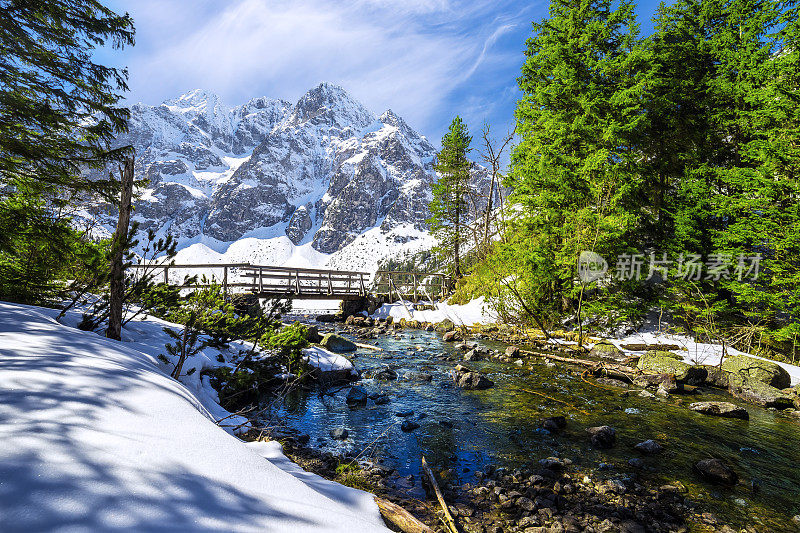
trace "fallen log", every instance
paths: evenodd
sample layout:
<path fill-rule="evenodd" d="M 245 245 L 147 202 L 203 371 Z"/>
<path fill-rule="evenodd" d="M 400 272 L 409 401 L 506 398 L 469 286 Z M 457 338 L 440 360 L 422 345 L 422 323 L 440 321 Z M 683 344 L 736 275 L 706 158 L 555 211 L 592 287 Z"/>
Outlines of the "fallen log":
<path fill-rule="evenodd" d="M 430 483 L 443 510 L 445 518 L 445 522 L 451 532 L 452 533 L 458 533 L 455 523 L 450 513 L 440 489 L 436 480 L 426 461 L 425 457 L 423 455 L 421 459 L 422 468 L 428 478 Z"/>
<path fill-rule="evenodd" d="M 433 533 L 435 531 L 417 519 L 410 513 L 400 506 L 382 498 L 375 496 L 374 500 L 378 507 L 383 517 L 398 528 L 404 533 Z"/>
<path fill-rule="evenodd" d="M 368 349 L 376 351 L 383 351 L 383 349 L 379 347 L 372 345 L 354 342 L 355 345 L 360 348 Z"/>
<path fill-rule="evenodd" d="M 565 357 L 541 352 L 534 352 L 521 349 L 520 353 L 529 356 L 540 357 L 566 363 L 589 368 L 594 375 L 602 375 L 631 382 L 634 382 L 631 376 L 639 373 L 638 369 L 626 366 L 582 359 Z"/>

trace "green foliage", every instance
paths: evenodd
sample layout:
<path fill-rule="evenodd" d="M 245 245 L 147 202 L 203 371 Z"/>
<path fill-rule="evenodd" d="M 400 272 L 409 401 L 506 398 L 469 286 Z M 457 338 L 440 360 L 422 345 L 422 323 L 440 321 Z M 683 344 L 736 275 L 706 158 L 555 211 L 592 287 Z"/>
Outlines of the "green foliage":
<path fill-rule="evenodd" d="M 309 343 L 307 339 L 308 335 L 308 330 L 306 326 L 298 322 L 287 325 L 276 331 L 271 331 L 266 334 L 262 340 L 262 344 L 266 346 L 277 350 L 280 360 L 286 367 L 288 372 L 294 373 L 300 376 L 307 368 L 307 363 L 303 358 L 302 353 L 302 349 L 308 347 Z"/>
<path fill-rule="evenodd" d="M 68 280 L 78 283 L 92 276 L 93 269 L 103 268 L 102 260 L 105 256 L 105 245 L 88 240 L 70 225 L 69 220 L 46 208 L 41 200 L 27 198 L 22 195 L 14 194 L 0 198 L 0 239 L 5 242 L 0 247 L 8 251 L 0 251 L 0 299 L 30 304 L 53 305 L 65 297 L 69 286 Z"/>
<path fill-rule="evenodd" d="M 194 311 L 190 311 L 184 322 L 182 332 L 165 326 L 163 330 L 168 336 L 175 340 L 175 343 L 169 343 L 165 345 L 167 352 L 177 360 L 170 376 L 176 379 L 182 375 L 182 370 L 186 360 L 201 352 L 208 345 L 208 341 L 201 341 L 199 338 L 201 332 L 197 327 L 197 315 Z M 170 363 L 170 360 L 162 355 L 159 358 L 166 363 Z M 191 375 L 195 369 L 191 369 L 186 375 Z"/>
<path fill-rule="evenodd" d="M 3 74 L 0 86 L 0 184 L 0 190 L 12 190 L 29 197 L 55 186 L 62 194 L 68 191 L 108 191 L 109 183 L 94 182 L 80 175 L 87 166 L 99 168 L 121 156 L 124 150 L 112 150 L 110 144 L 116 135 L 127 128 L 128 110 L 120 105 L 121 93 L 127 89 L 125 70 L 105 66 L 94 62 L 94 49 L 110 43 L 115 49 L 134 44 L 133 21 L 129 15 L 118 15 L 95 0 L 55 0 L 44 2 L 0 1 L 0 70 Z"/>
<path fill-rule="evenodd" d="M 519 83 L 523 95 L 516 110 L 518 143 L 513 150 L 507 185 L 513 189 L 507 203 L 505 231 L 487 258 L 473 268 L 473 279 L 460 288 L 461 298 L 483 294 L 505 319 L 544 327 L 561 323 L 567 317 L 589 318 L 597 325 L 635 319 L 655 304 L 677 313 L 688 329 L 704 337 L 740 343 L 743 348 L 766 345 L 796 354 L 800 323 L 800 180 L 800 5 L 772 0 L 682 0 L 659 7 L 652 36 L 640 40 L 631 2 L 603 0 L 553 0 L 548 18 L 534 25 Z M 582 249 L 593 251 L 608 259 L 612 273 L 619 254 L 665 252 L 673 261 L 673 269 L 658 283 L 612 278 L 586 283 L 577 277 L 577 260 Z M 732 261 L 727 277 L 679 278 L 676 266 L 681 255 L 696 255 L 704 265 L 719 259 Z M 738 257 L 761 256 L 759 277 L 737 275 Z"/>
<path fill-rule="evenodd" d="M 432 187 L 432 200 L 429 205 L 431 217 L 428 221 L 432 232 L 439 242 L 438 251 L 452 266 L 452 275 L 458 279 L 462 274 L 460 262 L 462 245 L 465 240 L 468 209 L 467 196 L 469 190 L 470 170 L 471 162 L 466 158 L 470 150 L 471 137 L 461 118 L 456 115 L 442 141 L 442 148 L 438 154 L 434 167 L 440 178 Z"/>

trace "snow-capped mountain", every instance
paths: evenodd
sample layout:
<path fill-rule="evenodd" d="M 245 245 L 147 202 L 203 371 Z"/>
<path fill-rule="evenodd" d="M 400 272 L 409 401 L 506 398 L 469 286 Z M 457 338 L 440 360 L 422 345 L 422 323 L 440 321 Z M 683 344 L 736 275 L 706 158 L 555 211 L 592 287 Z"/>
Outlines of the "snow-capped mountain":
<path fill-rule="evenodd" d="M 153 228 L 158 234 L 172 233 L 179 241 L 179 262 L 226 260 L 280 265 L 313 266 L 327 265 L 362 270 L 373 269 L 379 260 L 394 253 L 419 251 L 433 245 L 426 226 L 435 148 L 389 109 L 377 117 L 338 86 L 324 83 L 304 94 L 296 104 L 264 97 L 254 99 L 239 107 L 228 107 L 213 93 L 196 90 L 157 106 L 133 105 L 128 133 L 118 139 L 121 144 L 132 144 L 136 150 L 136 172 L 150 181 L 135 203 L 134 218 L 143 229 Z M 475 182 L 484 181 L 486 173 L 476 166 Z M 115 217 L 109 216 L 104 225 L 111 227 Z"/>

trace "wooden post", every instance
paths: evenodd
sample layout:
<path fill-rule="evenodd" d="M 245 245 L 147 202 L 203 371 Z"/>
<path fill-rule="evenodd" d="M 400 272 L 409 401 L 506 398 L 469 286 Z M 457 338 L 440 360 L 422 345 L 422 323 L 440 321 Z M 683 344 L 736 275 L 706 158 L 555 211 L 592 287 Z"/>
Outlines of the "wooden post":
<path fill-rule="evenodd" d="M 258 277 L 259 293 L 263 293 L 263 268 L 259 266 L 258 273 Z"/>
<path fill-rule="evenodd" d="M 417 272 L 413 273 L 414 294 L 414 299 L 415 303 L 418 303 L 418 295 L 417 291 L 418 283 Z"/>
<path fill-rule="evenodd" d="M 299 272 L 295 270 L 295 276 L 296 294 L 298 294 L 298 296 L 301 292 L 301 288 L 299 276 Z"/>
<path fill-rule="evenodd" d="M 168 266 L 164 266 L 164 271 L 163 275 L 164 279 L 164 283 L 168 285 L 169 283 L 169 276 L 168 274 L 169 268 Z"/>
<path fill-rule="evenodd" d="M 228 299 L 228 267 L 224 265 L 223 270 L 223 292 L 224 300 L 227 301 Z"/>
<path fill-rule="evenodd" d="M 327 275 L 328 279 L 328 294 L 330 295 L 334 294 L 333 293 L 332 276 L 330 270 Z"/>
<path fill-rule="evenodd" d="M 132 194 L 134 178 L 134 157 L 125 160 L 124 168 L 120 167 L 121 190 L 118 223 L 112 241 L 110 268 L 109 321 L 105 337 L 116 340 L 121 340 L 121 335 L 124 292 L 124 254 L 127 243 L 130 219 Z"/>

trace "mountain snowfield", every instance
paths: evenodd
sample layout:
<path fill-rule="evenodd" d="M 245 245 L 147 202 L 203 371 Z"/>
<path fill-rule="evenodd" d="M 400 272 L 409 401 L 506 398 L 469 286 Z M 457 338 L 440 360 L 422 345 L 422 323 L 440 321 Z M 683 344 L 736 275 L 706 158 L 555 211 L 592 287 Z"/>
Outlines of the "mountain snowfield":
<path fill-rule="evenodd" d="M 304 267 L 327 267 L 372 272 L 385 257 L 417 253 L 435 245 L 426 224 L 434 172 L 435 148 L 389 109 L 377 117 L 340 87 L 324 83 L 307 92 L 295 103 L 260 96 L 240 106 L 228 107 L 213 93 L 195 90 L 157 106 L 133 105 L 128 132 L 118 139 L 120 145 L 131 144 L 136 150 L 136 173 L 150 182 L 138 192 L 133 219 L 144 229 L 154 229 L 159 236 L 171 234 L 178 240 L 178 263 L 237 262 Z M 99 222 L 98 234 L 110 234 L 116 218 L 110 206 L 96 206 L 88 216 Z M 483 187 L 488 179 L 486 170 L 476 164 L 473 169 L 474 187 Z"/>

